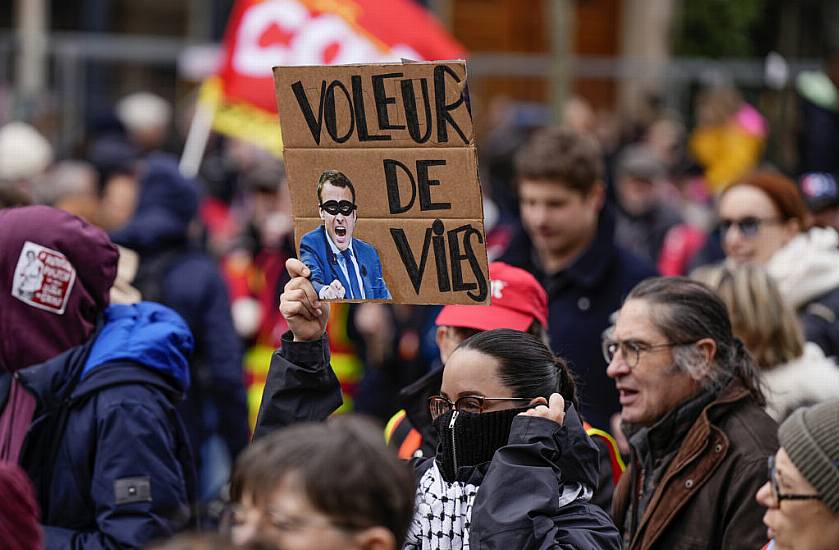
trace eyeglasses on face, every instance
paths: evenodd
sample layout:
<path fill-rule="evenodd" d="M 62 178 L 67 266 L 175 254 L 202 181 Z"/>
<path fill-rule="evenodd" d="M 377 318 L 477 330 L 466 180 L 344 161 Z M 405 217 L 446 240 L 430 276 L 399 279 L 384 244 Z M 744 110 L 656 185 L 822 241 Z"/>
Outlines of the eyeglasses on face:
<path fill-rule="evenodd" d="M 330 527 L 347 532 L 351 532 L 360 529 L 361 527 L 349 521 L 343 521 L 327 517 L 297 517 L 285 515 L 269 510 L 266 515 L 270 526 L 284 532 L 300 532 L 305 530 L 314 529 L 321 531 Z"/>
<path fill-rule="evenodd" d="M 258 518 L 262 529 L 268 528 L 286 533 L 299 532 L 311 529 L 323 530 L 330 527 L 349 532 L 359 530 L 361 526 L 349 521 L 343 521 L 327 517 L 299 517 L 286 515 L 272 510 L 264 510 Z M 248 512 L 243 506 L 236 504 L 231 504 L 222 511 L 222 531 L 228 531 L 246 523 Z"/>
<path fill-rule="evenodd" d="M 753 237 L 757 235 L 762 225 L 769 224 L 778 224 L 784 221 L 777 218 L 761 218 L 749 216 L 738 220 L 726 219 L 721 219 L 719 223 L 720 234 L 723 238 L 733 226 L 736 226 L 741 235 L 745 237 Z"/>
<path fill-rule="evenodd" d="M 345 200 L 338 201 L 330 200 L 319 205 L 319 207 L 331 215 L 336 215 L 339 213 L 345 216 L 349 216 L 357 207 L 355 204 L 349 201 Z"/>
<path fill-rule="evenodd" d="M 463 396 L 459 398 L 454 402 L 442 395 L 436 395 L 428 398 L 429 410 L 433 419 L 435 419 L 453 410 L 463 412 L 479 414 L 483 412 L 486 406 L 486 402 L 499 401 L 523 401 L 530 402 L 534 398 L 494 397 L 487 397 L 476 395 Z"/>
<path fill-rule="evenodd" d="M 781 502 L 785 500 L 822 500 L 822 496 L 817 494 L 782 494 L 777 480 L 775 462 L 775 455 L 770 455 L 767 460 L 768 472 L 773 499 L 780 505 Z"/>
<path fill-rule="evenodd" d="M 639 363 L 641 353 L 649 352 L 685 345 L 689 345 L 696 342 L 689 342 L 683 343 L 675 342 L 653 345 L 637 340 L 626 340 L 622 341 L 607 338 L 602 341 L 602 350 L 603 356 L 607 364 L 610 364 L 619 351 L 625 362 L 630 368 L 634 368 Z"/>

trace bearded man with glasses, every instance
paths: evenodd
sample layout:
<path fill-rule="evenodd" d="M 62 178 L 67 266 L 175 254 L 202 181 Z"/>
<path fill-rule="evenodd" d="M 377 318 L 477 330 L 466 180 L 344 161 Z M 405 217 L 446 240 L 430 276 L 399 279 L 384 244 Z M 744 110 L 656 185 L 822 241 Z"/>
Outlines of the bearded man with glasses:
<path fill-rule="evenodd" d="M 631 446 L 631 459 L 613 495 L 612 518 L 623 535 L 625 549 L 755 549 L 766 542 L 765 532 L 759 523 L 763 512 L 752 496 L 767 481 L 766 456 L 778 450 L 777 425 L 762 409 L 764 401 L 755 364 L 741 342 L 734 337 L 726 307 L 706 285 L 683 278 L 654 278 L 643 281 L 631 291 L 618 314 L 615 326 L 607 334 L 602 345 L 608 376 L 615 381 L 621 406 L 621 425 Z"/>
<path fill-rule="evenodd" d="M 353 184 L 346 175 L 336 170 L 326 170 L 320 177 L 317 184 L 317 194 L 320 217 L 323 221 L 323 225 L 305 234 L 300 241 L 300 259 L 312 272 L 311 281 L 320 299 L 347 299 L 352 300 L 391 299 L 391 294 L 384 280 L 381 262 L 378 252 L 372 244 L 353 237 L 357 219 L 356 193 Z"/>

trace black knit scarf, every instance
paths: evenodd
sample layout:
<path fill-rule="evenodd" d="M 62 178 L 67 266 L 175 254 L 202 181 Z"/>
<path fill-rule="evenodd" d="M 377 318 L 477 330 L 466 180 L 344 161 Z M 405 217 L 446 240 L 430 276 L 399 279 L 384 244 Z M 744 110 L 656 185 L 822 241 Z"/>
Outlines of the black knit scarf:
<path fill-rule="evenodd" d="M 458 412 L 452 427 L 453 411 L 440 416 L 434 422 L 438 435 L 436 461 L 445 481 L 452 483 L 457 479 L 457 469 L 467 466 L 476 466 L 491 461 L 495 451 L 507 444 L 513 419 L 528 408 L 516 408 L 478 414 L 474 413 Z"/>

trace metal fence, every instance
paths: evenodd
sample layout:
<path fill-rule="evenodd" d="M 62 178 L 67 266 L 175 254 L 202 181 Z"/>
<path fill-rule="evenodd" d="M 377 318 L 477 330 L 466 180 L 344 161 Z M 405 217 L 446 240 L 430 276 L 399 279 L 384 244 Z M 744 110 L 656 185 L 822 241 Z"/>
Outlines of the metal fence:
<path fill-rule="evenodd" d="M 107 95 L 125 92 L 119 79 L 99 79 L 99 89 L 91 85 L 91 74 L 102 74 L 115 66 L 132 65 L 145 68 L 154 67 L 171 73 L 173 81 L 193 82 L 211 67 L 219 46 L 215 44 L 196 45 L 182 39 L 151 36 L 53 32 L 49 34 L 47 48 L 48 88 L 45 92 L 49 104 L 56 108 L 56 142 L 65 147 L 80 136 L 86 115 L 95 103 L 102 102 Z M 667 105 L 678 112 L 686 112 L 690 110 L 691 90 L 698 83 L 724 79 L 743 89 L 760 90 L 770 88 L 789 89 L 799 72 L 819 67 L 818 60 L 775 60 L 775 72 L 781 71 L 781 81 L 767 80 L 767 61 L 762 59 L 735 59 L 671 58 L 664 63 L 644 59 L 580 56 L 557 60 L 546 54 L 480 53 L 469 57 L 470 78 L 499 77 L 529 77 L 550 79 L 560 62 L 570 78 L 600 79 L 619 83 L 634 82 L 655 75 L 656 83 Z M 0 121 L 15 118 L 25 118 L 44 98 L 19 98 L 11 102 L 15 78 L 16 38 L 12 31 L 0 31 Z"/>

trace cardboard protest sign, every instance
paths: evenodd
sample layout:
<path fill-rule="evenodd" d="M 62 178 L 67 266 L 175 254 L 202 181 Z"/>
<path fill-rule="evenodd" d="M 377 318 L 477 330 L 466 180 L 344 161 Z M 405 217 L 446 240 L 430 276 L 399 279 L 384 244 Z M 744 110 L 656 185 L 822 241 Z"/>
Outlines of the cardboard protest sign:
<path fill-rule="evenodd" d="M 487 304 L 490 299 L 482 204 L 471 115 L 466 95 L 466 66 L 462 61 L 273 68 L 299 258 L 312 270 L 312 282 L 322 299 L 393 301 L 420 304 Z"/>

